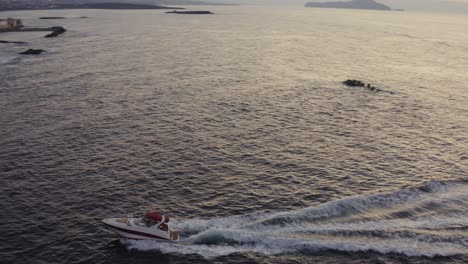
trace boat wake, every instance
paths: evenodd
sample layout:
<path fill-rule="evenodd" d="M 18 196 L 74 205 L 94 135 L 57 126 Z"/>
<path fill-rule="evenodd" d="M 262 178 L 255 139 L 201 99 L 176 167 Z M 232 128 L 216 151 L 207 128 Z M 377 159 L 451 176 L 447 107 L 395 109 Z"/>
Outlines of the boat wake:
<path fill-rule="evenodd" d="M 403 254 L 409 256 L 423 256 L 428 257 L 441 256 L 468 255 L 468 182 L 430 182 L 420 187 L 407 188 L 391 193 L 385 193 L 368 196 L 356 196 L 298 210 L 275 213 L 256 213 L 230 217 L 204 220 L 199 219 L 175 221 L 172 226 L 177 230 L 181 230 L 186 238 L 179 243 L 163 243 L 152 241 L 139 241 L 125 240 L 121 241 L 130 249 L 145 250 L 157 250 L 164 253 L 185 254 L 198 254 L 208 258 L 242 252 L 255 252 L 269 255 L 297 252 L 306 254 L 323 250 L 333 250 L 351 252 L 368 251 Z"/>

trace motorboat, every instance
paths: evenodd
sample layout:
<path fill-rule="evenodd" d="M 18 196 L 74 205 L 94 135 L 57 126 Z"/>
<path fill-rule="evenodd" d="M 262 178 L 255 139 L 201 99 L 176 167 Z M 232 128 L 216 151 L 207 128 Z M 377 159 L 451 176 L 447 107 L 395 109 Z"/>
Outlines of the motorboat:
<path fill-rule="evenodd" d="M 142 217 L 135 217 L 131 214 L 128 214 L 126 218 L 110 218 L 102 220 L 103 223 L 116 233 L 122 237 L 130 239 L 145 240 L 151 239 L 169 242 L 177 242 L 180 238 L 179 232 L 171 229 L 169 225 L 170 218 L 154 211 L 146 214 Z"/>

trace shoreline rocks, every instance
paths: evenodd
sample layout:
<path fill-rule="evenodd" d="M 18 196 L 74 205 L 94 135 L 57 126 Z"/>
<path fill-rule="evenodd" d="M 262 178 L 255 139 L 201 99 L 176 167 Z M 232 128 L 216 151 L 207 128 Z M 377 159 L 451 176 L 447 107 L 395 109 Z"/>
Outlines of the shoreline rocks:
<path fill-rule="evenodd" d="M 55 27 L 45 28 L 26 28 L 24 27 L 16 29 L 9 29 L 1 31 L 0 32 L 45 32 L 50 31 L 52 32 L 48 34 L 44 37 L 48 38 L 52 37 L 56 37 L 61 34 L 65 33 L 67 30 L 64 28 L 60 26 L 53 26 Z"/>

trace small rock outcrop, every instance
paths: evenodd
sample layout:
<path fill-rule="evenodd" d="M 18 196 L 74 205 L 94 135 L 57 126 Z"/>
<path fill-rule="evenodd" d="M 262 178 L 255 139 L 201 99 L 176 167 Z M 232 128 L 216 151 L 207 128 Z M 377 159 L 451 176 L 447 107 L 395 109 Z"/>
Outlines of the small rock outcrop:
<path fill-rule="evenodd" d="M 386 92 L 391 94 L 395 94 L 394 93 L 390 91 L 386 91 L 375 87 L 369 83 L 367 85 L 363 82 L 359 80 L 352 79 L 348 79 L 348 80 L 341 82 L 345 85 L 349 87 L 360 87 L 365 88 L 370 91 L 375 92 Z"/>
<path fill-rule="evenodd" d="M 215 14 L 210 11 L 180 11 L 175 10 L 171 11 L 165 13 L 172 14 L 192 14 L 196 15 L 209 14 Z"/>
<path fill-rule="evenodd" d="M 45 50 L 39 49 L 29 49 L 25 51 L 18 54 L 25 55 L 39 55 L 46 51 Z"/>
<path fill-rule="evenodd" d="M 356 80 L 352 79 L 354 80 L 347 79 L 349 80 L 347 80 L 342 83 L 349 87 L 364 87 L 365 85 L 362 81 Z"/>
<path fill-rule="evenodd" d="M 57 36 L 66 32 L 66 29 L 62 27 L 52 27 L 51 30 L 52 28 L 52 33 L 46 35 L 45 38 L 57 37 Z"/>

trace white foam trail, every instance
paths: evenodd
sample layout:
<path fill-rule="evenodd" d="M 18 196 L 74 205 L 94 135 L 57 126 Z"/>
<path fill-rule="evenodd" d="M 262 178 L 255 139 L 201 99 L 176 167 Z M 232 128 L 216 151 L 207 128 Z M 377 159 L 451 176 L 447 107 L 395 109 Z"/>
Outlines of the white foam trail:
<path fill-rule="evenodd" d="M 246 223 L 250 223 L 258 221 L 274 214 L 275 213 L 266 213 L 259 212 L 255 213 L 228 217 L 208 219 L 192 219 L 181 221 L 174 219 L 172 225 L 173 228 L 179 230 L 183 230 L 183 232 L 191 234 L 201 232 L 210 229 L 217 229 L 238 228 L 246 225 Z"/>
<path fill-rule="evenodd" d="M 157 250 L 163 253 L 190 254 L 197 254 L 207 258 L 217 257 L 234 253 L 251 252 L 261 253 L 267 255 L 274 255 L 294 252 L 309 253 L 325 250 L 333 250 L 351 252 L 365 252 L 370 250 L 384 254 L 391 253 L 403 254 L 409 256 L 423 256 L 427 257 L 442 256 L 448 256 L 462 254 L 468 254 L 466 247 L 441 242 L 427 243 L 417 242 L 407 239 L 402 239 L 393 242 L 385 241 L 372 241 L 372 244 L 367 241 L 329 241 L 325 240 L 303 241 L 295 239 L 272 237 L 264 237 L 260 238 L 244 237 L 240 242 L 243 240 L 250 243 L 235 245 L 209 245 L 166 243 L 151 241 L 134 241 L 128 240 L 123 242 L 129 249 L 148 250 Z"/>
<path fill-rule="evenodd" d="M 382 253 L 396 253 L 411 256 L 424 256 L 428 257 L 458 255 L 468 255 L 468 183 L 464 182 L 445 183 L 441 182 L 431 182 L 421 187 L 403 189 L 399 191 L 368 196 L 357 196 L 327 203 L 314 207 L 278 213 L 256 213 L 230 217 L 204 220 L 198 219 L 175 221 L 173 227 L 184 232 L 186 238 L 179 243 L 164 243 L 152 241 L 138 241 L 126 240 L 122 241 L 131 249 L 146 250 L 157 250 L 164 253 L 187 254 L 197 254 L 209 258 L 235 253 L 254 252 L 265 254 L 281 254 L 291 252 L 307 253 L 323 250 L 334 250 L 355 252 L 371 250 Z"/>

